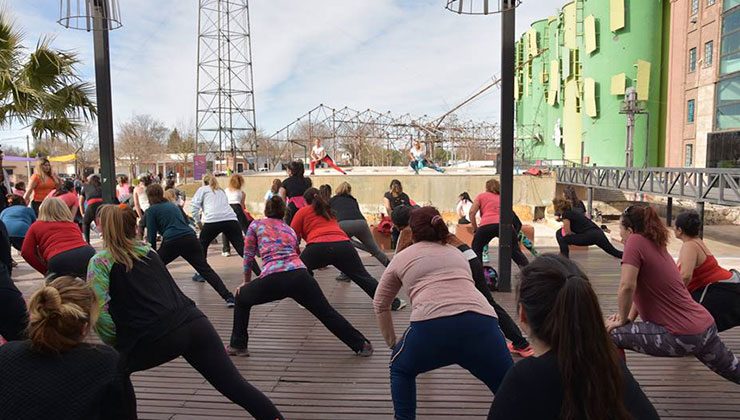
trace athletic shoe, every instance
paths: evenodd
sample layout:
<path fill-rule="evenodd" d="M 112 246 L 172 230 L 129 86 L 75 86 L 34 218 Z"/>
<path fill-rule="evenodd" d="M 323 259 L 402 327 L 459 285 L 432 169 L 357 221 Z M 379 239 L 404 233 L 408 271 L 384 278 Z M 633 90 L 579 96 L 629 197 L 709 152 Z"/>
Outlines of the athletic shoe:
<path fill-rule="evenodd" d="M 202 283 L 206 281 L 204 277 L 198 273 L 197 273 L 192 276 L 192 281 L 196 282 L 200 282 Z"/>
<path fill-rule="evenodd" d="M 534 356 L 534 351 L 529 344 L 526 347 L 522 349 L 518 349 L 513 346 L 513 343 L 510 342 L 506 344 L 508 348 L 511 353 L 519 355 L 521 357 L 525 358 Z"/>
<path fill-rule="evenodd" d="M 226 299 L 226 306 L 229 308 L 233 308 L 235 305 L 235 301 L 234 297 L 230 297 Z"/>
<path fill-rule="evenodd" d="M 236 348 L 230 346 L 226 346 L 226 351 L 230 356 L 245 357 L 249 357 L 250 355 L 249 351 L 245 348 L 244 349 Z"/>
<path fill-rule="evenodd" d="M 224 257 L 230 257 L 231 255 L 231 253 L 229 252 L 223 252 L 220 254 Z"/>
<path fill-rule="evenodd" d="M 404 300 L 399 298 L 397 306 L 394 307 L 393 303 L 391 309 L 394 311 L 399 311 L 407 306 L 407 302 Z"/>
<path fill-rule="evenodd" d="M 482 256 L 482 262 L 484 263 L 488 263 L 490 262 L 490 258 L 489 254 L 484 252 Z"/>
<path fill-rule="evenodd" d="M 350 283 L 351 281 L 350 277 L 343 273 L 339 273 L 341 274 L 334 279 L 337 281 Z"/>
<path fill-rule="evenodd" d="M 371 357 L 374 352 L 374 350 L 372 344 L 368 341 L 367 340 L 360 351 L 356 352 L 356 355 L 360 357 Z"/>

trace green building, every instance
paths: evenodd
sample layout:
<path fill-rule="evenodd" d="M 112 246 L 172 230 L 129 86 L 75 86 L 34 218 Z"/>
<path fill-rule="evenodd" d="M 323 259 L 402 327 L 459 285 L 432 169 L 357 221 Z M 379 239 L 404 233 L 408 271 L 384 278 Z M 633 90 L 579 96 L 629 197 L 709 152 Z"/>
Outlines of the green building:
<path fill-rule="evenodd" d="M 666 103 L 665 75 L 660 71 L 667 68 L 667 43 L 670 2 L 666 0 L 576 0 L 564 5 L 558 15 L 534 22 L 518 41 L 516 51 L 517 67 L 515 91 L 516 103 L 516 117 L 517 157 L 527 160 L 560 160 L 602 166 L 626 166 L 627 116 L 621 112 L 627 88 L 635 88 L 641 113 L 636 116 L 633 145 L 634 151 L 634 166 L 657 166 L 663 162 Z"/>

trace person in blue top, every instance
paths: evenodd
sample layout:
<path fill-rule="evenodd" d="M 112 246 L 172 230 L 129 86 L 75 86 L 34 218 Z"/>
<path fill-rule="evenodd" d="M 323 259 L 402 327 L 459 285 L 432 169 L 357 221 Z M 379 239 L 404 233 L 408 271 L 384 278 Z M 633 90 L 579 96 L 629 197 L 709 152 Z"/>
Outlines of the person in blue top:
<path fill-rule="evenodd" d="M 183 257 L 219 294 L 226 302 L 228 307 L 234 307 L 234 296 L 226 287 L 222 280 L 207 262 L 202 246 L 195 233 L 186 220 L 181 209 L 174 203 L 164 198 L 164 192 L 161 184 L 153 183 L 146 188 L 146 193 L 150 206 L 145 214 L 147 238 L 152 249 L 156 249 L 156 239 L 159 232 L 162 236 L 162 243 L 157 252 L 163 263 L 167 265 L 178 257 Z"/>
<path fill-rule="evenodd" d="M 32 208 L 26 207 L 23 197 L 16 195 L 8 195 L 8 201 L 9 207 L 5 208 L 0 214 L 0 220 L 5 224 L 11 244 L 14 248 L 20 251 L 22 247 L 23 240 L 31 224 L 36 221 L 36 215 Z"/>

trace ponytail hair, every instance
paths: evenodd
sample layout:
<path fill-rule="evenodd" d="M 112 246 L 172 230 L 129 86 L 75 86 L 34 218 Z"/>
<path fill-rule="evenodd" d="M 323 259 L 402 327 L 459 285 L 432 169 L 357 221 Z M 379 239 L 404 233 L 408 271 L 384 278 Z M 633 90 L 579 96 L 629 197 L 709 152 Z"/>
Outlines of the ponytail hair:
<path fill-rule="evenodd" d="M 316 215 L 320 216 L 328 220 L 335 218 L 333 212 L 329 204 L 323 197 L 318 189 L 311 187 L 304 192 L 303 197 L 307 204 L 312 206 Z"/>
<path fill-rule="evenodd" d="M 83 280 L 69 276 L 62 276 L 44 286 L 33 294 L 29 302 L 29 317 L 28 336 L 34 349 L 43 353 L 60 353 L 75 347 L 83 341 L 90 327 L 96 323 L 98 314 L 97 300 L 93 291 Z"/>
<path fill-rule="evenodd" d="M 219 185 L 217 177 L 211 174 L 210 174 L 203 176 L 203 181 L 204 185 L 209 186 L 212 190 L 214 192 L 222 188 Z"/>
<path fill-rule="evenodd" d="M 429 206 L 416 209 L 411 212 L 409 222 L 412 232 L 412 238 L 415 243 L 424 241 L 431 242 L 440 242 L 445 243 L 449 235 L 449 231 L 445 222 L 436 208 Z"/>
<path fill-rule="evenodd" d="M 659 217 L 657 213 L 652 207 L 646 206 L 633 205 L 626 208 L 621 218 L 621 223 L 623 227 L 641 235 L 648 239 L 657 245 L 663 248 L 667 246 L 669 234 L 668 230 Z"/>
<path fill-rule="evenodd" d="M 518 304 L 526 316 L 532 335 L 549 346 L 556 357 L 563 386 L 563 398 L 559 418 L 564 420 L 595 419 L 627 420 L 631 418 L 623 401 L 625 384 L 620 360 L 616 348 L 610 339 L 605 327 L 598 299 L 587 277 L 576 264 L 559 255 L 547 254 L 539 257 L 522 269 L 517 294 Z"/>

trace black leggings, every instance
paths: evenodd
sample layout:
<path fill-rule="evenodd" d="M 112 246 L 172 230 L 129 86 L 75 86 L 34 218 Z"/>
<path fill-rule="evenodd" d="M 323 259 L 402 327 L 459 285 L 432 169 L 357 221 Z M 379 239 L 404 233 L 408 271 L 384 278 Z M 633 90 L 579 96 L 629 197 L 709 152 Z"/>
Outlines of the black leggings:
<path fill-rule="evenodd" d="M 359 331 L 330 305 L 315 279 L 304 269 L 275 273 L 254 280 L 241 287 L 237 295 L 232 334 L 230 342 L 231 348 L 246 349 L 248 345 L 248 326 L 251 308 L 254 306 L 283 299 L 287 297 L 291 298 L 311 312 L 322 324 L 346 345 L 355 352 L 359 352 L 368 341 Z"/>
<path fill-rule="evenodd" d="M 50 258 L 47 264 L 47 274 L 53 273 L 56 277 L 64 275 L 68 275 L 86 279 L 88 264 L 91 258 L 95 255 L 96 251 L 93 247 L 88 245 L 62 252 Z"/>
<path fill-rule="evenodd" d="M 694 300 L 702 304 L 714 318 L 718 331 L 720 332 L 734 327 L 740 325 L 740 283 L 713 283 L 706 287 L 706 294 L 705 288 L 701 288 L 691 293 Z"/>
<path fill-rule="evenodd" d="M 197 272 L 203 276 L 206 280 L 223 299 L 234 298 L 233 294 L 229 291 L 219 276 L 208 263 L 205 257 L 200 243 L 194 234 L 171 239 L 164 240 L 157 251 L 164 265 L 167 265 L 178 257 L 185 259 Z"/>
<path fill-rule="evenodd" d="M 24 237 L 10 237 L 9 239 L 12 247 L 19 251 L 21 251 L 23 242 L 24 241 Z"/>
<path fill-rule="evenodd" d="M 624 253 L 614 247 L 601 229 L 595 228 L 581 233 L 575 233 L 565 236 L 562 235 L 562 230 L 558 229 L 556 233 L 556 238 L 560 248 L 560 252 L 564 257 L 569 257 L 569 245 L 582 246 L 588 246 L 595 245 L 614 257 L 621 259 Z"/>
<path fill-rule="evenodd" d="M 232 220 L 225 221 L 204 223 L 201 229 L 199 240 L 204 254 L 207 259 L 207 252 L 208 248 L 213 241 L 219 234 L 223 234 L 235 249 L 239 255 L 243 257 L 244 251 L 244 237 L 238 221 Z M 256 275 L 260 275 L 261 271 L 256 261 L 252 262 L 252 270 Z"/>
<path fill-rule="evenodd" d="M 332 265 L 340 271 L 345 274 L 363 290 L 369 297 L 374 298 L 375 291 L 378 285 L 377 281 L 365 268 L 356 250 L 349 240 L 345 241 L 309 243 L 299 256 L 310 272 L 317 269 Z M 400 303 L 397 297 L 395 298 L 391 308 L 397 308 Z"/>
<path fill-rule="evenodd" d="M 493 308 L 497 315 L 499 325 L 505 337 L 511 341 L 515 348 L 520 349 L 526 348 L 529 344 L 527 340 L 523 337 L 522 332 L 504 308 L 499 305 L 494 299 L 488 286 L 484 274 L 482 261 L 477 257 L 468 260 L 471 270 L 476 289 L 481 292 L 486 299 Z M 457 248 L 463 251 L 469 248 L 465 244 Z"/>
<path fill-rule="evenodd" d="M 244 379 L 224 350 L 221 339 L 207 318 L 203 316 L 181 325 L 159 339 L 151 341 L 143 338 L 131 351 L 122 354 L 123 370 L 127 375 L 159 366 L 181 356 L 193 367 L 220 393 L 249 412 L 257 420 L 267 420 L 284 419 L 281 414 L 268 397 Z M 127 385 L 131 386 L 130 380 Z"/>
<path fill-rule="evenodd" d="M 88 205 L 84 213 L 83 220 L 83 226 L 84 238 L 89 245 L 90 241 L 91 225 L 95 220 L 98 210 L 103 203 L 104 202 L 98 202 Z"/>
<path fill-rule="evenodd" d="M 484 247 L 494 238 L 499 237 L 500 224 L 488 224 L 488 225 L 478 226 L 473 238 L 472 245 L 472 249 L 482 261 Z M 517 239 L 518 237 L 518 231 L 514 230 L 512 233 L 512 241 L 511 245 L 512 251 L 512 260 L 521 268 L 525 267 L 529 262 L 527 258 L 521 250 Z"/>
<path fill-rule="evenodd" d="M 240 204 L 230 204 L 230 206 L 234 211 L 237 217 L 239 225 L 241 226 L 242 232 L 246 232 L 249 226 L 250 222 L 248 221 L 243 209 Z M 230 252 L 230 244 L 225 235 L 222 235 L 222 252 Z"/>

